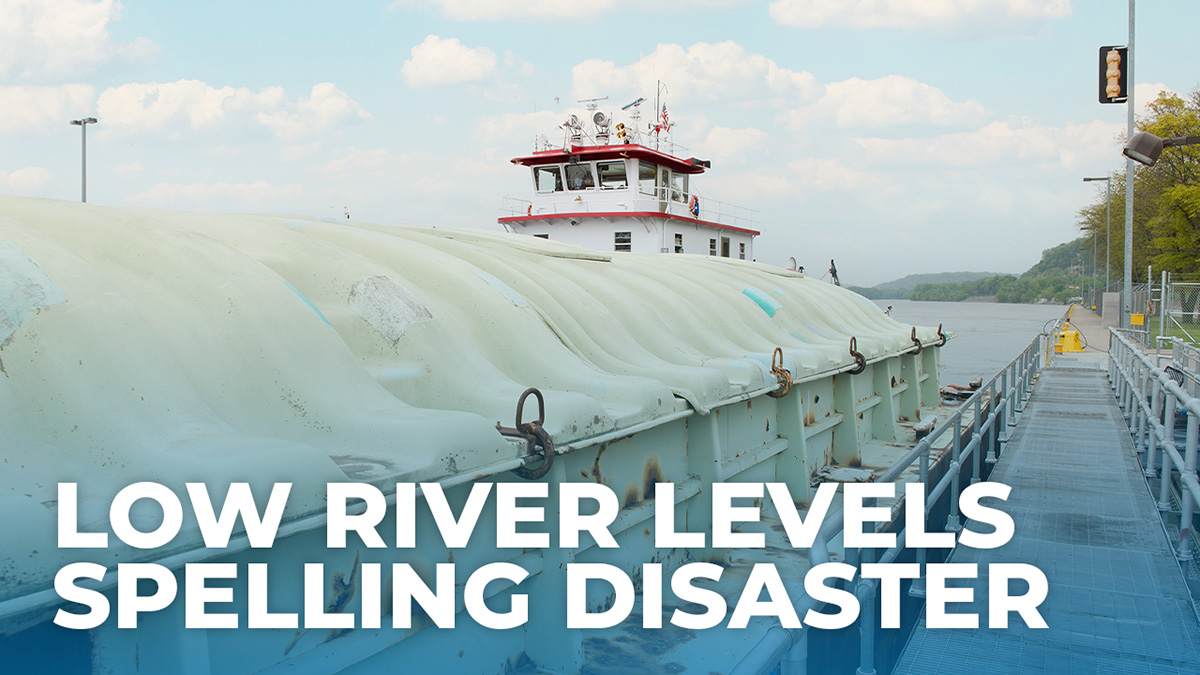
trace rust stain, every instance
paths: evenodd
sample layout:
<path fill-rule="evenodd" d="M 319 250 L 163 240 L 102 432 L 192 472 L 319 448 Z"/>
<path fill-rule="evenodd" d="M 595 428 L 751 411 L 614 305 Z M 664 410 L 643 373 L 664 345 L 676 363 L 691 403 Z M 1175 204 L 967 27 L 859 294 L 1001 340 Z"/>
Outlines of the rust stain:
<path fill-rule="evenodd" d="M 361 551 L 356 549 L 356 555 L 349 576 L 339 570 L 334 572 L 331 579 L 331 585 L 332 597 L 326 605 L 326 613 L 339 613 L 347 607 L 358 591 L 357 577 L 360 567 Z M 301 627 L 296 630 L 289 643 L 285 646 L 284 655 L 288 655 L 308 632 L 309 628 Z M 349 632 L 345 630 L 331 630 L 323 642 L 329 642 Z"/>
<path fill-rule="evenodd" d="M 608 446 L 607 444 L 601 444 L 596 455 L 591 471 L 591 475 L 597 484 L 601 484 L 604 482 L 600 466 L 600 460 Z"/>
<path fill-rule="evenodd" d="M 805 414 L 804 421 L 804 426 L 812 426 L 815 422 L 815 413 L 810 410 Z"/>
<path fill-rule="evenodd" d="M 643 473 L 643 484 L 642 499 L 654 499 L 655 483 L 665 482 L 659 457 L 656 455 L 652 455 L 647 458 Z"/>
<path fill-rule="evenodd" d="M 632 613 L 620 626 L 620 633 L 611 639 L 598 637 L 584 637 L 583 644 L 585 659 L 579 675 L 615 675 L 636 672 L 650 672 L 666 674 L 686 673 L 688 669 L 679 662 L 662 662 L 661 658 L 697 638 L 695 631 L 677 627 L 664 620 L 662 629 L 647 629 L 642 627 L 643 619 L 641 613 Z"/>
<path fill-rule="evenodd" d="M 631 484 L 626 489 L 624 495 L 623 504 L 626 508 L 635 505 L 639 500 L 639 496 L 638 489 L 636 484 Z"/>

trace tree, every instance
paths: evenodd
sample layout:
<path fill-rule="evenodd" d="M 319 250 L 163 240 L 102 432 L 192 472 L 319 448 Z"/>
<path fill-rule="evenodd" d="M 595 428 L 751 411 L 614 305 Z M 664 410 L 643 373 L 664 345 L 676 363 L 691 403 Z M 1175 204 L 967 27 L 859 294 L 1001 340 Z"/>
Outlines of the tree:
<path fill-rule="evenodd" d="M 1133 262 L 1136 271 L 1149 265 L 1175 273 L 1200 274 L 1200 147 L 1188 146 L 1166 149 L 1154 167 L 1137 166 L 1134 177 L 1135 210 L 1133 216 L 1134 233 Z M 1185 97 L 1166 91 L 1147 106 L 1148 115 L 1136 123 L 1138 128 L 1163 138 L 1200 135 L 1200 88 Z M 1125 175 L 1120 173 L 1112 175 L 1111 231 L 1107 233 L 1113 244 L 1109 270 L 1118 275 L 1122 270 L 1125 213 Z M 1098 274 L 1103 274 L 1106 231 L 1105 208 L 1106 191 L 1101 187 L 1095 202 L 1080 210 L 1078 224 L 1090 236 L 1095 236 L 1100 259 Z M 1199 292 L 1181 297 L 1188 312 L 1195 312 L 1200 297 Z"/>

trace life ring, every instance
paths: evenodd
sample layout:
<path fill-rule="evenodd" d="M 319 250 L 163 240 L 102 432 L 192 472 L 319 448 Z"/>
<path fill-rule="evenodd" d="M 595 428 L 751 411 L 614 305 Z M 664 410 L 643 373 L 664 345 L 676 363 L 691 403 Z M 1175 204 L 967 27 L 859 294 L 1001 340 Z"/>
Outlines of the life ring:
<path fill-rule="evenodd" d="M 700 214 L 700 205 L 699 200 L 697 196 L 693 194 L 690 198 L 689 203 L 689 210 L 694 217 L 698 218 Z"/>

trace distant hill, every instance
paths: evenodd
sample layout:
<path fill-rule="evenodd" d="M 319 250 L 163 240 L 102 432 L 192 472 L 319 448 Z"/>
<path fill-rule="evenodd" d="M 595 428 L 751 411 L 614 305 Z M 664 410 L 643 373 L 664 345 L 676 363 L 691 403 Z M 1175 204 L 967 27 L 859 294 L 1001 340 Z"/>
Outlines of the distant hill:
<path fill-rule="evenodd" d="M 937 273 L 912 274 L 895 280 L 881 283 L 871 287 L 865 287 L 849 286 L 851 290 L 872 299 L 907 299 L 911 291 L 919 284 L 955 284 L 974 281 L 996 275 L 990 272 L 943 272 Z"/>
<path fill-rule="evenodd" d="M 914 300 L 961 301 L 973 298 L 991 298 L 999 302 L 1028 303 L 1043 301 L 1067 302 L 1071 298 L 1081 294 L 1086 238 L 1080 238 L 1042 251 L 1042 259 L 1019 277 L 1012 275 L 997 275 L 976 280 L 953 283 L 922 283 L 911 290 L 908 297 Z"/>

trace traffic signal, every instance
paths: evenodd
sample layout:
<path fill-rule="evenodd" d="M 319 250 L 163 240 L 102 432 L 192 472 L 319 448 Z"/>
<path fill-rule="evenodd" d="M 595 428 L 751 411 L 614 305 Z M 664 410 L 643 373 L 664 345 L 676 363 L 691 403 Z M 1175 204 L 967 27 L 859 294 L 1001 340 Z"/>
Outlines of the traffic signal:
<path fill-rule="evenodd" d="M 1122 103 L 1127 100 L 1128 92 L 1127 88 L 1128 56 L 1128 47 L 1116 46 L 1104 46 L 1099 49 L 1099 103 Z"/>

